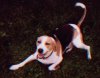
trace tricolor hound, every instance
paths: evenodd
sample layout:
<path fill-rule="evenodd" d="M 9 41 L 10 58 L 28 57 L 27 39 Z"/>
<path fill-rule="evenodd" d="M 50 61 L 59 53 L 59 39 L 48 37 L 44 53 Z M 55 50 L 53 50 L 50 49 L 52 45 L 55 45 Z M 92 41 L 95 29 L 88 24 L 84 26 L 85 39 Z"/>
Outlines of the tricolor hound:
<path fill-rule="evenodd" d="M 36 47 L 37 45 L 36 51 L 35 53 L 31 55 L 26 59 L 22 62 L 18 64 L 13 65 L 8 69 L 12 70 L 16 70 L 20 68 L 21 67 L 22 67 L 27 63 L 33 60 L 37 60 L 42 63 L 45 64 L 50 64 L 50 66 L 48 68 L 50 71 L 55 70 L 57 69 L 59 64 L 62 62 L 63 58 L 63 53 L 64 51 L 68 52 L 72 50 L 73 46 L 75 46 L 77 48 L 85 49 L 87 52 L 87 58 L 90 59 L 91 59 L 90 46 L 89 46 L 85 44 L 84 44 L 81 31 L 80 30 L 81 23 L 82 23 L 86 15 L 86 6 L 82 3 L 77 2 L 75 6 L 82 7 L 80 8 L 84 9 L 84 11 L 83 15 L 77 25 L 75 24 L 70 24 L 62 26 L 62 27 L 55 30 L 52 35 L 45 35 L 38 37 L 37 41 L 36 42 Z"/>

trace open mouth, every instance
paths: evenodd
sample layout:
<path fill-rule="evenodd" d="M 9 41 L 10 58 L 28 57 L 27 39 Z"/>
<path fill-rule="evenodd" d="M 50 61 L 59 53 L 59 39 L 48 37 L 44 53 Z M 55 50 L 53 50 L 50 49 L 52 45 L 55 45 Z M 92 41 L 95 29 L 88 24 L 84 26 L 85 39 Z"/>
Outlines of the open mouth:
<path fill-rule="evenodd" d="M 37 58 L 41 59 L 45 59 L 52 55 L 53 52 L 48 53 L 47 51 L 45 54 L 38 53 Z"/>
<path fill-rule="evenodd" d="M 45 54 L 40 54 L 40 53 L 36 56 L 40 59 L 44 58 Z"/>

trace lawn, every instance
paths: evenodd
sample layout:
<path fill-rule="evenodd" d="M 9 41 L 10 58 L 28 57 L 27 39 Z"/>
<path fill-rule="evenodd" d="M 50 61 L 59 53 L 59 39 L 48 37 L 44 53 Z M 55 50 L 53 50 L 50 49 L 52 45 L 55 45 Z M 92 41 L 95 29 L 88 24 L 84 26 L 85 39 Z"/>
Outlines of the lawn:
<path fill-rule="evenodd" d="M 0 78 L 100 78 L 100 50 L 99 46 L 100 38 L 99 34 L 100 32 L 100 12 L 99 1 L 93 0 L 45 0 L 0 0 Z M 64 59 L 60 65 L 60 69 L 59 69 L 55 71 L 48 71 L 47 67 L 49 66 L 45 65 L 44 65 L 36 61 L 28 63 L 28 64 L 21 68 L 15 71 L 10 71 L 9 68 L 12 64 L 20 63 L 22 61 L 35 51 L 36 45 L 35 45 L 37 37 L 49 33 L 57 27 L 60 27 L 67 23 L 73 23 L 77 24 L 78 21 L 82 15 L 83 11 L 82 9 L 78 7 L 74 7 L 74 5 L 77 1 L 84 3 L 87 7 L 87 15 L 83 23 L 82 24 L 81 29 L 84 36 L 84 42 L 89 45 L 91 46 L 92 59 L 91 60 L 87 60 L 86 55 L 86 51 L 84 50 L 78 49 L 74 47 L 74 48 L 71 52 L 67 53 L 64 54 Z"/>

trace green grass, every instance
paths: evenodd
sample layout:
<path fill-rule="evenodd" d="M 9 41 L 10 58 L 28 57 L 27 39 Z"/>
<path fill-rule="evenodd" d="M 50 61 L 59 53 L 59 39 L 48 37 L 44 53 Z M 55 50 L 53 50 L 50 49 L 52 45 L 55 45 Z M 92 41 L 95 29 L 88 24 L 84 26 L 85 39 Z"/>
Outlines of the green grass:
<path fill-rule="evenodd" d="M 92 58 L 91 60 L 87 60 L 86 55 L 86 51 L 79 49 L 74 48 L 70 53 L 64 54 L 64 60 L 62 61 L 60 69 L 59 69 L 55 71 L 48 71 L 48 66 L 42 64 L 36 61 L 31 62 L 18 70 L 14 71 L 10 71 L 9 68 L 10 65 L 14 64 L 19 63 L 29 56 L 30 54 L 34 53 L 36 47 L 35 45 L 37 37 L 41 35 L 49 33 L 51 31 L 57 27 L 62 26 L 65 24 L 70 22 L 77 23 L 77 19 L 79 19 L 78 14 L 81 16 L 82 12 L 75 12 L 74 8 L 74 4 L 75 2 L 71 3 L 73 2 L 69 0 L 65 1 L 65 0 L 58 1 L 56 0 L 52 2 L 52 0 L 50 3 L 50 0 L 44 1 L 44 3 L 39 0 L 40 1 L 31 0 L 27 1 L 23 0 L 22 2 L 18 0 L 16 1 L 4 1 L 6 2 L 0 1 L 2 3 L 1 6 L 2 7 L 0 10 L 1 14 L 0 15 L 0 78 L 100 78 L 100 47 L 99 49 L 100 43 L 99 45 L 100 39 L 100 35 L 99 37 L 100 29 L 100 14 L 98 6 L 98 4 L 92 1 L 91 2 L 87 1 L 88 2 L 83 1 L 83 3 L 86 3 L 88 10 L 88 12 L 85 20 L 81 27 L 83 35 L 84 35 L 84 42 L 89 45 L 91 46 Z M 72 6 L 73 4 L 73 8 Z"/>

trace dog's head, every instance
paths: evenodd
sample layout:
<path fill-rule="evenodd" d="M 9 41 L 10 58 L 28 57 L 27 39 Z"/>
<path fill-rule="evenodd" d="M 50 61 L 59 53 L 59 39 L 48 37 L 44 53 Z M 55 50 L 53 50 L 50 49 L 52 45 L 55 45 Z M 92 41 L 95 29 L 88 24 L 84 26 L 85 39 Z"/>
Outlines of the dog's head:
<path fill-rule="evenodd" d="M 56 50 L 56 42 L 52 37 L 48 36 L 42 36 L 38 37 L 38 38 L 36 43 L 37 47 L 36 51 L 38 52 L 38 58 L 42 58 L 47 57 L 53 52 Z"/>

